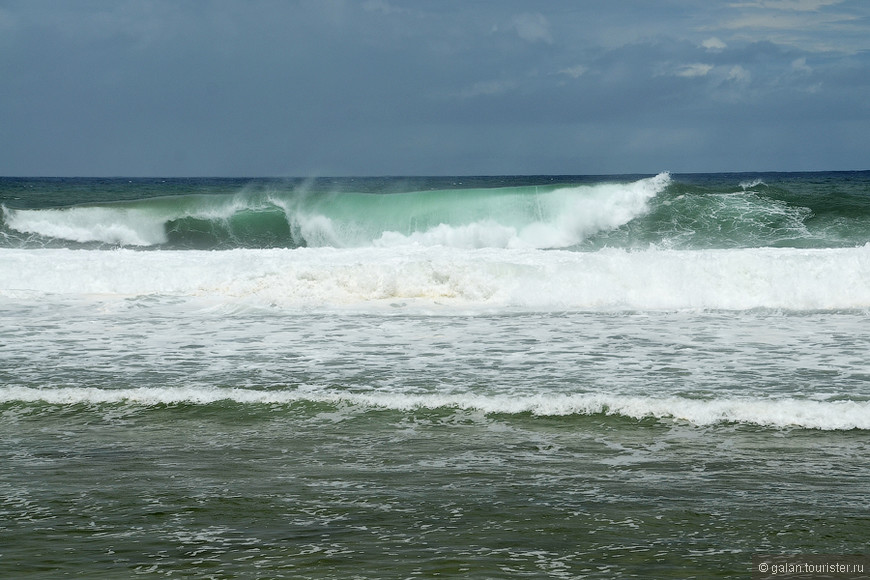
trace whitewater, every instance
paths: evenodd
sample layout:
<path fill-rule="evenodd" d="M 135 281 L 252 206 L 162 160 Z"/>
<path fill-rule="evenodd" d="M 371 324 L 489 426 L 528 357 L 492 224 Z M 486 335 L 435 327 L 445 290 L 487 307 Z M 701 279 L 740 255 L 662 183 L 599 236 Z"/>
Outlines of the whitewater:
<path fill-rule="evenodd" d="M 149 296 L 217 300 L 228 304 L 298 308 L 331 308 L 381 311 L 398 307 L 438 312 L 454 308 L 546 311 L 769 308 L 799 311 L 870 308 L 870 243 L 859 237 L 849 248 L 841 216 L 826 220 L 813 232 L 805 222 L 816 217 L 811 209 L 760 196 L 767 186 L 760 180 L 740 183 L 734 191 L 687 195 L 664 173 L 632 182 L 566 186 L 522 186 L 391 193 L 329 193 L 318 196 L 306 191 L 248 191 L 210 196 L 199 194 L 48 208 L 2 208 L 5 249 L 0 255 L 0 293 L 10 296 Z M 186 250 L 146 252 L 141 249 Z"/>
<path fill-rule="evenodd" d="M 85 574 L 91 577 L 161 576 L 360 578 L 428 576 L 594 578 L 744 577 L 754 553 L 861 553 L 868 525 L 870 398 L 870 172 L 658 175 L 272 179 L 178 179 L 0 178 L 0 474 L 0 576 L 29 577 Z"/>
<path fill-rule="evenodd" d="M 772 249 L 700 251 L 647 250 L 633 252 L 611 248 L 592 253 L 485 250 L 459 251 L 449 248 L 352 249 L 244 250 L 213 252 L 146 253 L 127 250 L 101 252 L 60 250 L 6 250 L 0 254 L 0 296 L 58 299 L 62 296 L 106 300 L 150 297 L 220 303 L 226 305 L 382 312 L 403 311 L 448 312 L 453 308 L 487 311 L 509 308 L 515 311 L 587 311 L 717 309 L 738 310 L 765 308 L 802 311 L 870 308 L 870 244 L 858 248 L 823 250 Z"/>

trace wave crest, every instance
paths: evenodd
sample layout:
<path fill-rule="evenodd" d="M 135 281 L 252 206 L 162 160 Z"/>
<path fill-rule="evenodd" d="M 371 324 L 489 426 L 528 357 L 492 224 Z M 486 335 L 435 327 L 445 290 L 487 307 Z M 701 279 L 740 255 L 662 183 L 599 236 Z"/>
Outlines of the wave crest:
<path fill-rule="evenodd" d="M 359 406 L 363 408 L 401 411 L 455 409 L 493 414 L 548 416 L 583 416 L 604 414 L 639 420 L 649 418 L 680 421 L 701 426 L 725 423 L 739 423 L 778 428 L 800 428 L 826 430 L 870 430 L 870 401 L 822 401 L 799 399 L 735 398 L 704 400 L 670 397 L 662 398 L 589 393 L 577 394 L 541 394 L 522 396 L 510 395 L 371 393 L 344 393 L 336 391 L 260 390 L 237 388 L 195 388 L 159 387 L 124 389 L 109 389 L 70 387 L 47 389 L 24 387 L 1 387 L 0 403 L 44 403 L 54 405 L 88 405 L 125 404 L 149 406 L 183 404 L 206 405 L 228 402 L 246 405 L 258 404 L 279 405 L 306 403 Z"/>
<path fill-rule="evenodd" d="M 502 247 L 562 248 L 575 245 L 599 231 L 617 228 L 648 212 L 648 202 L 670 184 L 670 174 L 663 174 L 629 183 L 608 183 L 562 187 L 525 187 L 428 191 L 387 194 L 361 194 L 343 193 L 316 195 L 299 192 L 242 193 L 234 195 L 194 195 L 52 209 L 19 210 L 2 209 L 7 229 L 49 240 L 142 247 L 167 246 L 172 248 L 291 247 L 350 247 L 415 245 L 434 245 L 465 248 Z"/>

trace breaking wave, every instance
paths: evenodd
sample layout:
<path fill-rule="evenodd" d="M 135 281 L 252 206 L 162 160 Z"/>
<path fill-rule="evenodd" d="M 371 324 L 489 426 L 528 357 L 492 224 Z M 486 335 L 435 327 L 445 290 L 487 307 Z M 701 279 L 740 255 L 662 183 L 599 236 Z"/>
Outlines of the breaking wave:
<path fill-rule="evenodd" d="M 537 186 L 429 191 L 387 194 L 357 193 L 311 194 L 303 192 L 258 192 L 229 195 L 191 195 L 46 209 L 3 209 L 4 227 L 32 245 L 52 245 L 52 241 L 120 246 L 212 249 L 280 247 L 349 247 L 415 245 L 472 248 L 490 247 L 513 248 L 562 248 L 576 245 L 599 232 L 617 228 L 648 212 L 649 201 L 669 185 L 670 175 L 666 173 L 629 183 L 606 183 L 565 187 Z"/>
<path fill-rule="evenodd" d="M 740 423 L 780 428 L 801 428 L 827 430 L 870 429 L 870 401 L 824 401 L 797 399 L 738 398 L 703 400 L 674 397 L 664 398 L 594 394 L 538 395 L 523 396 L 458 394 L 348 393 L 327 390 L 320 392 L 289 390 L 282 391 L 233 388 L 215 388 L 211 389 L 162 387 L 121 389 L 78 388 L 74 387 L 43 389 L 24 387 L 1 387 L 0 404 L 39 403 L 65 406 L 79 404 L 91 405 L 122 404 L 145 406 L 182 404 L 209 405 L 226 402 L 248 405 L 255 404 L 278 405 L 304 404 L 351 405 L 367 409 L 381 409 L 401 411 L 451 409 L 478 411 L 490 414 L 529 414 L 537 416 L 609 415 L 635 419 L 655 418 L 682 421 L 697 425 L 709 425 L 721 423 Z"/>

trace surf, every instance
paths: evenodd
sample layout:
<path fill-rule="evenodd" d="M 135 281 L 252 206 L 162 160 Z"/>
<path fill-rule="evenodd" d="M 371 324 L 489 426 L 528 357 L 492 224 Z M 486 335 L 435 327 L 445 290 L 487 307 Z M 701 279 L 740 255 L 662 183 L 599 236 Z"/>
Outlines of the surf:
<path fill-rule="evenodd" d="M 649 201 L 668 186 L 671 176 L 666 173 L 628 183 L 604 183 L 570 186 L 524 186 L 416 191 L 401 193 L 312 193 L 303 188 L 289 191 L 257 190 L 215 195 L 200 194 L 42 209 L 2 209 L 4 228 L 30 240 L 29 247 L 70 242 L 72 247 L 99 248 L 104 246 L 179 249 L 213 249 L 281 247 L 350 247 L 415 245 L 472 248 L 490 247 L 560 248 L 573 246 L 598 232 L 619 227 L 646 213 Z"/>
<path fill-rule="evenodd" d="M 641 251 L 606 249 L 595 252 L 552 250 L 483 248 L 474 250 L 436 247 L 362 248 L 318 248 L 169 252 L 57 250 L 0 250 L 0 298 L 10 300 L 33 299 L 105 301 L 148 298 L 237 307 L 374 311 L 481 311 L 505 309 L 535 311 L 748 310 L 763 308 L 798 311 L 870 309 L 870 244 L 855 248 L 815 249 L 769 248 L 692 251 L 649 249 Z"/>
<path fill-rule="evenodd" d="M 238 181 L 128 184 L 123 200 L 106 201 L 107 193 L 99 189 L 92 195 L 102 200 L 66 206 L 51 205 L 63 196 L 33 194 L 30 207 L 20 198 L 8 198 L 0 208 L 0 248 L 35 248 L 179 250 L 226 250 L 238 248 L 339 248 L 433 246 L 454 248 L 557 249 L 596 251 L 604 248 L 643 249 L 651 248 L 692 250 L 764 247 L 818 248 L 851 247 L 865 245 L 870 224 L 870 200 L 860 176 L 834 174 L 754 177 L 722 175 L 673 176 L 665 172 L 652 177 L 623 179 L 589 178 L 532 179 L 514 178 L 422 179 L 411 183 L 395 177 L 361 182 L 351 178 L 318 182 L 256 182 L 246 185 Z"/>
<path fill-rule="evenodd" d="M 95 405 L 129 405 L 143 407 L 175 405 L 192 405 L 203 406 L 229 403 L 243 405 L 276 405 L 325 404 L 335 408 L 355 407 L 361 410 L 388 410 L 406 412 L 426 410 L 452 410 L 481 412 L 490 415 L 526 415 L 550 417 L 609 415 L 637 420 L 652 419 L 683 422 L 698 426 L 722 424 L 746 424 L 778 428 L 798 428 L 822 430 L 870 430 L 870 401 L 823 401 L 794 398 L 729 398 L 705 400 L 674 397 L 635 396 L 597 393 L 504 395 L 379 393 L 351 393 L 328 389 L 296 388 L 261 390 L 241 388 L 147 387 L 120 389 L 104 389 L 92 387 L 63 387 L 48 389 L 25 387 L 0 387 L 0 404 Z"/>

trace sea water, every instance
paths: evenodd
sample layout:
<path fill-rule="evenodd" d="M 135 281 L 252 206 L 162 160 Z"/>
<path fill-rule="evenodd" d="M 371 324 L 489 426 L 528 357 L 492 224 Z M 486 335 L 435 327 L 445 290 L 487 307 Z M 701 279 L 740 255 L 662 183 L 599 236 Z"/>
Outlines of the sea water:
<path fill-rule="evenodd" d="M 753 553 L 865 553 L 870 525 L 870 324 L 870 172 L 842 173 L 240 180 L 218 179 L 0 179 L 0 577 L 407 578 L 748 578 Z"/>

